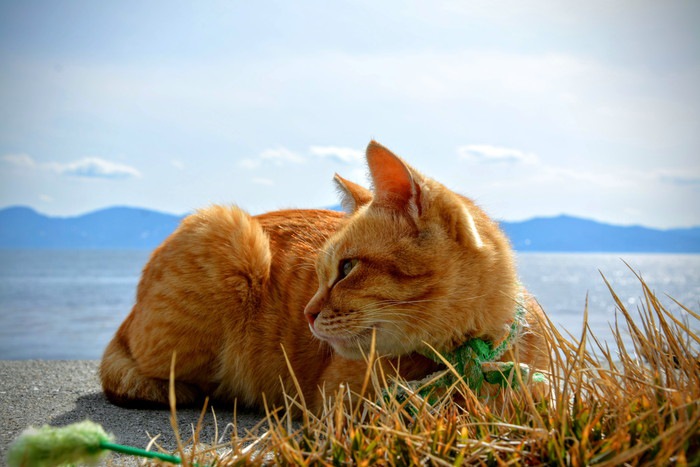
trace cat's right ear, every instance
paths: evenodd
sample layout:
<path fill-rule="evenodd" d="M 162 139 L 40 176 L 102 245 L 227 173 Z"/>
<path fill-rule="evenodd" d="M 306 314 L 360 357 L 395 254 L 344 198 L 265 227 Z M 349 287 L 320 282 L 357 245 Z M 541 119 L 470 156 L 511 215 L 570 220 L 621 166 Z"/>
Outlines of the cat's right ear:
<path fill-rule="evenodd" d="M 416 219 L 421 215 L 421 189 L 418 179 L 420 175 L 397 156 L 386 148 L 375 141 L 371 141 L 367 148 L 366 156 L 373 183 L 375 202 L 380 205 L 406 212 Z"/>
<path fill-rule="evenodd" d="M 335 173 L 334 180 L 341 198 L 341 206 L 346 213 L 351 214 L 361 207 L 370 203 L 373 198 L 371 191 L 357 184 L 343 178 L 339 175 Z"/>

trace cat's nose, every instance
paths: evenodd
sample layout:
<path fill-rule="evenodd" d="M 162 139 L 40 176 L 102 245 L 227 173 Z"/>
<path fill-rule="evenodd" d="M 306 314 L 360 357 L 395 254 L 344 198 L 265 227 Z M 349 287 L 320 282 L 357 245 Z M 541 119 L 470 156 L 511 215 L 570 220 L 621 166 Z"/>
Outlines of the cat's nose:
<path fill-rule="evenodd" d="M 316 308 L 312 306 L 313 301 L 306 306 L 304 313 L 311 327 L 313 327 L 317 316 L 320 314 L 320 309 Z"/>
<path fill-rule="evenodd" d="M 315 320 L 318 315 L 319 314 L 306 313 L 305 311 L 305 315 L 311 327 L 313 327 Z"/>
<path fill-rule="evenodd" d="M 313 327 L 315 321 L 317 317 L 321 311 L 322 300 L 321 300 L 314 296 L 309 302 L 305 308 L 304 313 L 311 327 Z"/>

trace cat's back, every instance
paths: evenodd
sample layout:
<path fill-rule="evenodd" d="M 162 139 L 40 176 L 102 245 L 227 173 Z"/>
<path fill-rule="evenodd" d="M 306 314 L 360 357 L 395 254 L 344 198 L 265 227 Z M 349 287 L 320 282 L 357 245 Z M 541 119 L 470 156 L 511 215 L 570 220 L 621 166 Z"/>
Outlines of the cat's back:
<path fill-rule="evenodd" d="M 137 295 L 137 305 L 162 304 L 165 296 L 180 304 L 195 301 L 205 305 L 208 315 L 212 309 L 219 309 L 232 299 L 243 301 L 260 301 L 267 285 L 278 280 L 279 274 L 314 260 L 318 250 L 328 236 L 337 230 L 344 217 L 342 213 L 323 210 L 281 210 L 253 216 L 235 206 L 214 205 L 199 210 L 183 219 L 179 226 L 153 253 L 143 272 Z M 187 306 L 188 315 L 195 307 Z M 179 309 L 171 304 L 167 308 L 174 310 Z"/>
<path fill-rule="evenodd" d="M 300 251 L 306 249 L 316 251 L 322 246 L 321 242 L 337 231 L 346 218 L 345 214 L 337 211 L 316 209 L 289 209 L 269 212 L 254 216 L 253 219 L 259 223 L 268 236 L 273 250 L 277 248 L 292 247 Z"/>
<path fill-rule="evenodd" d="M 226 283 L 230 277 L 249 273 L 264 279 L 274 260 L 284 256 L 306 256 L 315 254 L 327 237 L 337 230 L 344 217 L 342 213 L 325 210 L 280 210 L 253 216 L 235 206 L 212 205 L 185 217 L 178 227 L 153 253 L 143 273 L 142 284 L 167 280 L 179 281 L 181 286 L 188 284 L 199 287 L 205 282 L 213 286 Z M 173 270 L 171 274 L 162 274 L 167 270 Z"/>

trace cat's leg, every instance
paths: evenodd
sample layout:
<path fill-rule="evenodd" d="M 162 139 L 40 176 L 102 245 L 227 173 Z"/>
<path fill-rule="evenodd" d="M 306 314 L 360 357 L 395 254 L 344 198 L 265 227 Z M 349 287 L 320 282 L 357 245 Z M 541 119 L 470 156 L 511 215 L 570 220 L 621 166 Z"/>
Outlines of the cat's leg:
<path fill-rule="evenodd" d="M 440 365 L 429 359 L 417 354 L 410 354 L 398 358 L 382 357 L 373 359 L 371 371 L 368 375 L 368 363 L 365 359 L 351 360 L 335 355 L 324 370 L 321 379 L 322 387 L 313 393 L 309 399 L 309 409 L 316 413 L 322 413 L 324 408 L 332 406 L 334 400 L 338 395 L 343 398 L 345 402 L 353 406 L 363 402 L 363 400 L 374 401 L 384 393 L 394 390 L 397 377 L 401 383 L 419 380 L 442 369 Z M 341 384 L 343 390 L 340 394 Z"/>
<path fill-rule="evenodd" d="M 148 377 L 142 373 L 122 337 L 118 333 L 107 347 L 103 357 L 100 369 L 103 390 L 109 401 L 118 406 L 133 408 L 150 408 L 167 407 L 169 403 L 169 383 L 167 379 Z M 184 406 L 193 405 L 202 400 L 203 396 L 199 388 L 193 385 L 176 381 L 175 386 L 176 399 L 178 406 Z"/>
<path fill-rule="evenodd" d="M 338 397 L 342 398 L 344 402 L 349 407 L 361 402 L 360 394 L 363 388 L 367 369 L 367 362 L 363 360 L 350 360 L 335 355 L 324 369 L 319 382 L 319 386 L 305 395 L 308 410 L 319 415 L 326 409 L 333 407 Z M 369 390 L 369 398 L 374 397 L 372 384 L 369 380 L 363 396 L 367 398 Z"/>

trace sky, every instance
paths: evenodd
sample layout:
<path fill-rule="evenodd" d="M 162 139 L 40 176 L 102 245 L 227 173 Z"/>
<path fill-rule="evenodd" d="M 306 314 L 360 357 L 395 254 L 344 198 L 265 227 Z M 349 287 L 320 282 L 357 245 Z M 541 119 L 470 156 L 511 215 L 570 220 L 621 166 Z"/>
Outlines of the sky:
<path fill-rule="evenodd" d="M 0 1 L 0 207 L 24 205 L 53 216 L 73 216 L 114 205 L 141 207 L 180 215 L 214 203 L 236 204 L 254 214 L 287 207 L 313 208 L 337 205 L 333 173 L 367 185 L 364 149 L 373 138 L 394 151 L 419 171 L 474 199 L 494 218 L 512 221 L 565 214 L 618 224 L 665 228 L 700 226 L 700 1 L 657 1 L 364 1 L 39 1 Z"/>

